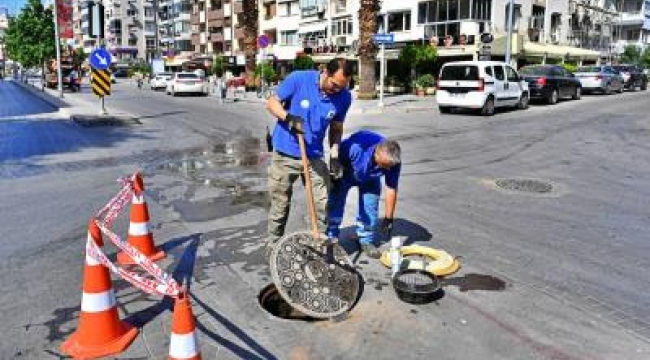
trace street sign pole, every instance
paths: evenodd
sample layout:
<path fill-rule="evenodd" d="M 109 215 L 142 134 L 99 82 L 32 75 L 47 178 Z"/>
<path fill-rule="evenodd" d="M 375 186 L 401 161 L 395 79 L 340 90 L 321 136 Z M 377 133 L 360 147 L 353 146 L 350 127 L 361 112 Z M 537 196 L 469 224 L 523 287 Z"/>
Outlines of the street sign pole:
<path fill-rule="evenodd" d="M 57 86 L 59 93 L 59 97 L 62 98 L 64 97 L 63 92 L 62 76 L 61 61 L 60 36 L 58 21 L 58 8 L 57 10 L 58 1 L 55 0 L 53 8 L 54 12 L 53 15 L 54 19 L 55 35 L 55 44 L 57 67 Z"/>
<path fill-rule="evenodd" d="M 383 108 L 384 106 L 383 100 L 384 98 L 384 81 L 385 67 L 386 65 L 385 60 L 386 62 L 385 55 L 385 45 L 382 41 L 381 46 L 381 52 L 380 73 L 380 96 L 379 100 L 378 107 Z"/>
<path fill-rule="evenodd" d="M 506 47 L 505 62 L 510 66 L 511 56 L 511 46 L 513 30 L 513 24 L 514 4 L 514 0 L 509 0 L 508 18 L 507 25 L 508 23 L 507 36 Z"/>

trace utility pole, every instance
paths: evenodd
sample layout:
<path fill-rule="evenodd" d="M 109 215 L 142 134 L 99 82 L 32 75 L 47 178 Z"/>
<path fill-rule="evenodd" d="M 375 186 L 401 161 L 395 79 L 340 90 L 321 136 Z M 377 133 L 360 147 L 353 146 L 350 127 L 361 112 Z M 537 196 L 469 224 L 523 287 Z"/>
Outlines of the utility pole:
<path fill-rule="evenodd" d="M 58 21 L 58 8 L 57 10 L 58 1 L 55 0 L 53 6 L 54 11 L 53 15 L 54 15 L 55 39 L 56 58 L 57 66 L 57 85 L 59 93 L 59 97 L 62 98 L 64 97 L 63 92 L 62 78 L 61 59 L 60 39 L 60 35 Z"/>
<path fill-rule="evenodd" d="M 513 30 L 513 25 L 514 5 L 514 0 L 509 0 L 508 23 L 506 47 L 505 62 L 510 65 L 511 57 L 511 46 Z"/>

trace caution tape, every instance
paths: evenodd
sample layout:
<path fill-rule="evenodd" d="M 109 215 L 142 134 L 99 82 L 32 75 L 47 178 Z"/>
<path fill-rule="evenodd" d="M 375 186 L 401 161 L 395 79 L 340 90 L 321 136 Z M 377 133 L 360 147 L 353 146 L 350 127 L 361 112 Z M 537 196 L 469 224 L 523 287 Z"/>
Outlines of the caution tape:
<path fill-rule="evenodd" d="M 119 236 L 109 229 L 115 219 L 129 203 L 135 191 L 131 179 L 124 178 L 118 180 L 123 186 L 116 196 L 111 199 L 97 214 L 93 219 L 102 232 L 107 237 L 122 251 L 131 257 L 133 261 L 153 277 L 153 279 L 148 278 L 132 271 L 129 271 L 117 266 L 112 262 L 108 258 L 99 246 L 93 241 L 88 241 L 86 247 L 86 252 L 91 258 L 104 265 L 114 273 L 118 275 L 139 289 L 150 294 L 165 295 L 172 297 L 177 298 L 182 289 L 178 284 L 169 274 L 165 272 L 157 265 L 138 250 L 127 242 L 122 240 Z"/>

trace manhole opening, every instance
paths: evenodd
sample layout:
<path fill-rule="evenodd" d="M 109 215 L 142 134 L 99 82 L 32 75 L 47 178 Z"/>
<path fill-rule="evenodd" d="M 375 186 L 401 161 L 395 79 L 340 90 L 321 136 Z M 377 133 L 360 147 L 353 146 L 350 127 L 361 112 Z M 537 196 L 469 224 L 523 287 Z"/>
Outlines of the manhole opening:
<path fill-rule="evenodd" d="M 275 284 L 270 284 L 262 289 L 258 297 L 259 304 L 264 310 L 276 317 L 289 320 L 312 322 L 323 320 L 306 315 L 293 307 L 285 301 L 276 288 Z"/>
<path fill-rule="evenodd" d="M 535 193 L 546 193 L 551 192 L 553 188 L 552 184 L 545 182 L 537 180 L 527 179 L 498 179 L 495 183 L 498 187 L 506 190 L 515 191 Z"/>

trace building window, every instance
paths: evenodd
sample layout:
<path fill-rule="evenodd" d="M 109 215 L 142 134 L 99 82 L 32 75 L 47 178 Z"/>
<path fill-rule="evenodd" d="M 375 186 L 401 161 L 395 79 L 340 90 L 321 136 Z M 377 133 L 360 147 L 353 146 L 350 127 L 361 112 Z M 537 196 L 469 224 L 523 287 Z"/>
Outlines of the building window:
<path fill-rule="evenodd" d="M 137 46 L 137 42 L 138 42 L 137 38 L 130 38 L 128 41 L 128 45 L 131 46 Z"/>
<path fill-rule="evenodd" d="M 137 14 L 137 10 L 134 10 L 130 9 L 128 10 L 127 11 L 127 16 L 135 16 Z"/>
<path fill-rule="evenodd" d="M 151 38 L 147 38 L 146 41 L 146 47 L 150 49 L 153 48 L 155 48 L 155 39 Z"/>
<path fill-rule="evenodd" d="M 472 9 L 471 18 L 477 20 L 491 20 L 492 4 L 492 0 L 472 0 Z"/>
<path fill-rule="evenodd" d="M 347 18 L 333 19 L 331 29 L 332 29 L 331 34 L 333 36 L 347 35 L 351 35 L 353 31 L 353 23 L 351 17 L 345 17 Z"/>
<path fill-rule="evenodd" d="M 346 11 L 346 0 L 334 0 L 335 8 L 335 12 L 337 13 L 341 13 Z"/>
<path fill-rule="evenodd" d="M 156 30 L 156 23 L 152 21 L 146 21 L 145 24 L 145 31 L 150 32 L 155 32 Z"/>
<path fill-rule="evenodd" d="M 280 45 L 298 45 L 298 38 L 297 31 L 295 30 L 293 31 L 281 31 L 280 34 Z"/>
<path fill-rule="evenodd" d="M 152 7 L 145 7 L 144 10 L 145 17 L 153 17 L 155 13 L 154 12 Z"/>
<path fill-rule="evenodd" d="M 411 31 L 411 14 L 410 10 L 405 12 L 401 12 L 393 13 L 388 14 L 388 33 L 396 32 Z"/>

